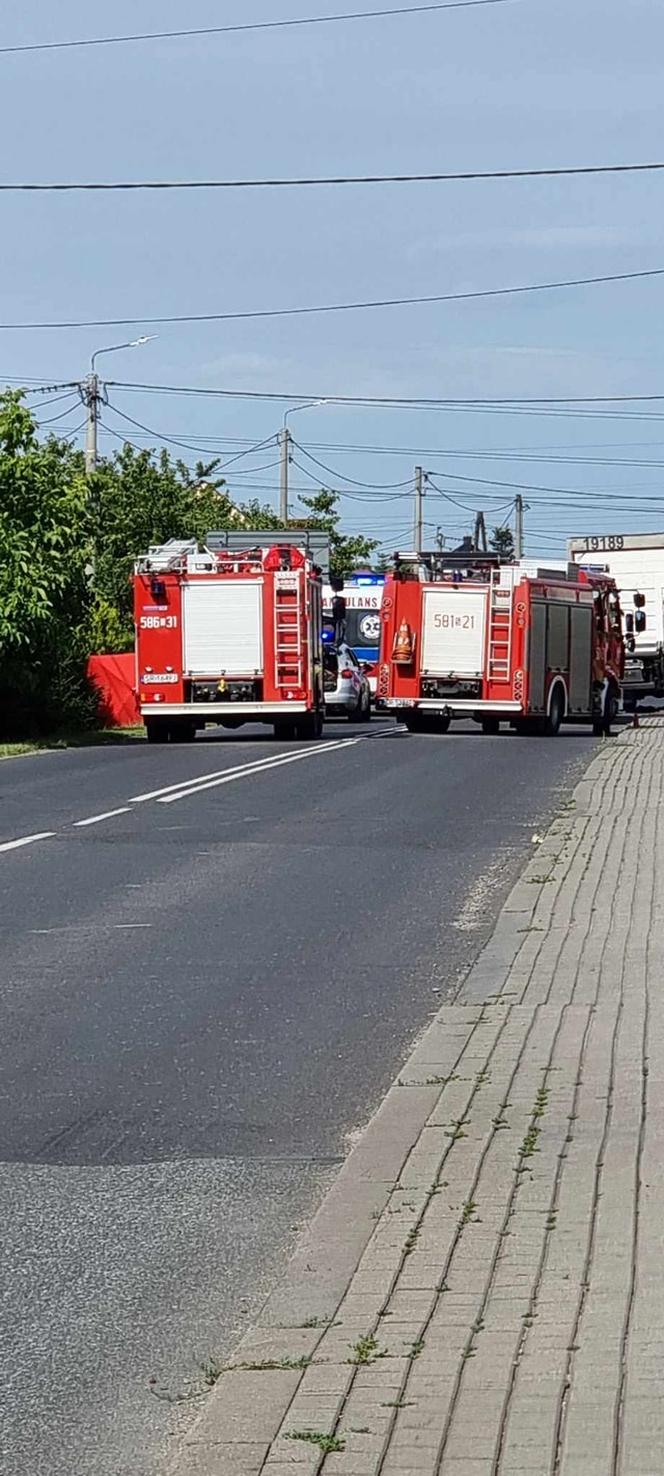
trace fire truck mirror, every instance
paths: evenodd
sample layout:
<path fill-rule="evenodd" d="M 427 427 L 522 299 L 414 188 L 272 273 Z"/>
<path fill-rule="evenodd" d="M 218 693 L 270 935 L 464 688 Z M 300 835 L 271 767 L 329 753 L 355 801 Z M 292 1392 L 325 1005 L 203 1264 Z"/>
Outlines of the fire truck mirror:
<path fill-rule="evenodd" d="M 628 636 L 632 636 L 634 632 L 634 615 L 630 612 L 626 612 L 625 617 L 625 631 Z"/>
<path fill-rule="evenodd" d="M 644 609 L 646 602 L 646 598 L 644 594 L 640 592 L 635 593 L 633 598 L 634 604 L 637 609 Z"/>
<path fill-rule="evenodd" d="M 634 626 L 636 634 L 642 634 L 646 629 L 646 613 L 642 610 L 637 610 L 634 619 Z"/>

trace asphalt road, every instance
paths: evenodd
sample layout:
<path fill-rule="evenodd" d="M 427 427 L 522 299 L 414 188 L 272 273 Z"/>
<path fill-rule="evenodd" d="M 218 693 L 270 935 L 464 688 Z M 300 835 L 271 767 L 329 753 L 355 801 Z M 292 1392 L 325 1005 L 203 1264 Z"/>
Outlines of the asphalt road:
<path fill-rule="evenodd" d="M 446 737 L 412 736 L 376 720 L 368 730 L 329 724 L 322 744 L 278 744 L 260 734 L 209 736 L 188 747 L 71 750 L 0 763 L 0 1471 L 12 1476 L 158 1476 L 182 1424 L 194 1414 L 204 1360 L 225 1357 L 264 1298 L 357 1132 L 375 1109 L 414 1037 L 477 953 L 533 841 L 594 752 L 596 742 L 584 731 L 545 740 L 458 730 Z"/>

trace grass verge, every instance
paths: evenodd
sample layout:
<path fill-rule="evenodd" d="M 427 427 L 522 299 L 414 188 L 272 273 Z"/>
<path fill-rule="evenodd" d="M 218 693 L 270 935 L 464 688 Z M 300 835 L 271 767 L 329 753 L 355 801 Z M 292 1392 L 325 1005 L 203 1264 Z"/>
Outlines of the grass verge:
<path fill-rule="evenodd" d="M 11 742 L 0 742 L 0 760 L 31 755 L 38 753 L 73 748 L 82 748 L 102 746 L 114 746 L 133 743 L 145 738 L 145 728 L 141 725 L 112 729 L 96 729 L 88 731 L 57 733 L 41 739 Z"/>

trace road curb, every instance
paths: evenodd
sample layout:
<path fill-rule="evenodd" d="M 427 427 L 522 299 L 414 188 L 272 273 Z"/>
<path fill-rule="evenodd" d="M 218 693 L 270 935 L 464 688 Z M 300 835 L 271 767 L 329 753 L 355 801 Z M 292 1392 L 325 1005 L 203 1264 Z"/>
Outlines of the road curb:
<path fill-rule="evenodd" d="M 309 1396 L 313 1374 L 320 1374 L 314 1403 L 317 1409 L 328 1399 L 330 1426 L 334 1423 L 336 1394 L 325 1386 L 325 1363 L 316 1368 L 316 1355 L 324 1340 L 326 1354 L 333 1343 L 338 1364 L 348 1362 L 353 1338 L 364 1335 L 384 1300 L 389 1279 L 386 1262 L 355 1275 L 399 1179 L 402 1188 L 421 1183 L 428 1164 L 424 1130 L 476 1027 L 501 1018 L 511 1000 L 503 994 L 509 976 L 528 967 L 529 946 L 538 933 L 537 909 L 553 910 L 561 885 L 593 819 L 593 798 L 608 758 L 634 740 L 627 733 L 594 756 L 566 808 L 552 823 L 505 901 L 492 934 L 464 979 L 455 1003 L 444 1004 L 424 1032 L 344 1166 L 293 1255 L 284 1276 L 265 1303 L 257 1325 L 245 1334 L 168 1469 L 172 1476 L 259 1476 L 296 1395 L 300 1406 Z M 272 1476 L 282 1476 L 287 1468 L 305 1476 L 316 1470 L 321 1452 L 296 1444 L 268 1467 Z M 342 1302 L 345 1307 L 341 1325 L 337 1321 Z"/>

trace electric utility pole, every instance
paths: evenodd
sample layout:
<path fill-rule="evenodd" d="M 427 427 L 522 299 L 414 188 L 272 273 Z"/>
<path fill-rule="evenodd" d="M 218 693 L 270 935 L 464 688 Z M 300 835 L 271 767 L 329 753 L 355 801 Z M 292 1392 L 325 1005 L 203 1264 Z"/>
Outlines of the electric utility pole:
<path fill-rule="evenodd" d="M 425 475 L 421 466 L 416 466 L 415 471 L 415 492 L 414 515 L 414 551 L 418 554 L 423 553 L 423 524 Z"/>
<path fill-rule="evenodd" d="M 122 344 L 112 345 L 98 349 L 92 354 L 89 373 L 80 387 L 80 394 L 87 411 L 85 454 L 85 467 L 86 477 L 91 478 L 96 470 L 98 457 L 98 429 L 102 399 L 99 376 L 96 371 L 96 360 L 101 355 L 141 346 L 155 339 L 157 335 L 143 335 L 136 339 Z"/>
<path fill-rule="evenodd" d="M 291 433 L 286 423 L 280 433 L 280 518 L 283 524 L 287 526 L 289 515 L 289 472 L 291 439 Z"/>
<path fill-rule="evenodd" d="M 514 548 L 514 555 L 515 559 L 519 560 L 523 558 L 524 533 L 524 504 L 523 497 L 517 493 L 515 500 L 515 525 Z"/>
<path fill-rule="evenodd" d="M 96 372 L 90 372 L 81 386 L 81 395 L 87 411 L 85 448 L 85 471 L 87 479 L 92 477 L 97 467 L 98 451 L 98 432 L 100 397 L 99 378 Z"/>

